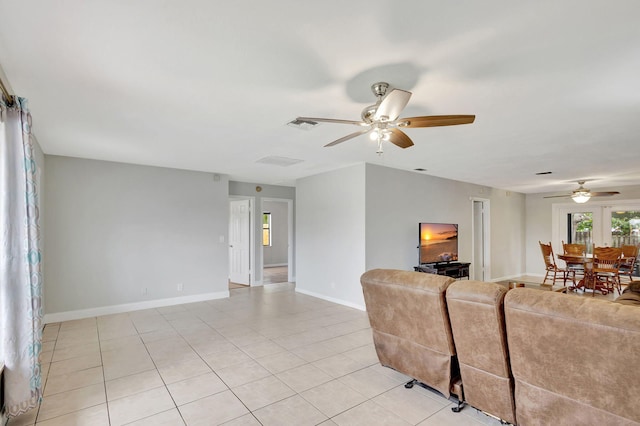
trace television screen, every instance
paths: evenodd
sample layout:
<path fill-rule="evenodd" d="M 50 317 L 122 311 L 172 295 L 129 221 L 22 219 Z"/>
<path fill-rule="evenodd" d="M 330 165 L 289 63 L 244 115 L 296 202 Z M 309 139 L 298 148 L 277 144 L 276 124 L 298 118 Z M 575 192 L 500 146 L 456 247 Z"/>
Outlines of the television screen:
<path fill-rule="evenodd" d="M 458 261 L 458 224 L 427 223 L 419 223 L 419 264 Z"/>

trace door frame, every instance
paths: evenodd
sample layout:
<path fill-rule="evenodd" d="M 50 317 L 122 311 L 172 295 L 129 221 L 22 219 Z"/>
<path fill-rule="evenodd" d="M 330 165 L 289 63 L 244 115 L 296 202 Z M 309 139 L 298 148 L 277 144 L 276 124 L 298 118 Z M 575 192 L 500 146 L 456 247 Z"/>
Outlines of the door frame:
<path fill-rule="evenodd" d="M 288 224 L 288 248 L 287 253 L 288 275 L 288 282 L 295 282 L 295 278 L 293 274 L 294 269 L 293 264 L 293 252 L 294 248 L 293 243 L 294 239 L 293 230 L 294 229 L 293 224 L 294 219 L 293 216 L 293 199 L 264 197 L 260 199 L 260 207 L 261 215 L 264 210 L 264 202 L 282 202 L 287 204 Z M 264 260 L 262 250 L 260 250 L 260 265 L 264 271 Z"/>
<path fill-rule="evenodd" d="M 475 259 L 475 250 L 477 242 L 475 236 L 475 202 L 482 202 L 482 225 L 483 231 L 482 252 L 484 266 L 483 275 L 483 281 L 490 281 L 491 277 L 490 246 L 490 199 L 475 197 L 470 197 L 471 205 L 471 246 L 472 250 L 471 263 L 471 277 L 475 277 L 476 269 L 475 269 L 479 259 Z"/>
<path fill-rule="evenodd" d="M 249 285 L 252 286 L 256 285 L 255 268 L 255 222 L 255 197 L 251 196 L 234 196 L 230 195 L 228 198 L 229 210 L 231 201 L 238 200 L 249 200 L 249 270 L 250 278 Z M 230 259 L 227 260 L 227 267 L 229 268 Z M 227 241 L 227 245 L 229 245 L 229 241 Z M 230 271 L 226 274 L 229 275 Z"/>

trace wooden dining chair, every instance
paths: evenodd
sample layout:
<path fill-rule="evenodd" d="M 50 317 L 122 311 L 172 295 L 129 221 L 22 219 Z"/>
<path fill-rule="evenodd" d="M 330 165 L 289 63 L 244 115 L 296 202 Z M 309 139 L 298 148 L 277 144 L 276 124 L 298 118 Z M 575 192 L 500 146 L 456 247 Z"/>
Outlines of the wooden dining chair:
<path fill-rule="evenodd" d="M 569 272 L 566 268 L 559 267 L 556 263 L 551 243 L 546 244 L 539 241 L 541 251 L 545 264 L 546 273 L 542 284 L 545 284 L 551 273 L 552 286 L 556 281 L 562 280 L 565 287 Z M 574 280 L 573 280 L 575 285 L 575 278 Z"/>
<path fill-rule="evenodd" d="M 586 244 L 564 243 L 566 242 L 562 241 L 563 249 L 565 255 L 577 256 L 584 257 L 586 256 Z M 584 275 L 584 262 L 577 262 L 573 263 L 569 261 L 565 261 L 567 268 L 568 272 L 573 274 L 575 281 L 575 275 L 577 274 Z"/>
<path fill-rule="evenodd" d="M 619 275 L 619 268 L 621 263 L 622 253 L 622 249 L 613 247 L 594 247 L 593 252 L 593 272 L 595 275 L 595 279 L 605 283 L 607 291 L 614 291 L 614 288 L 617 289 L 619 294 L 621 293 L 621 287 Z"/>
<path fill-rule="evenodd" d="M 633 281 L 633 274 L 635 266 L 639 252 L 638 246 L 632 245 L 621 245 L 622 253 L 622 257 L 620 266 L 619 271 L 619 275 L 621 279 L 624 275 L 629 281 L 629 282 Z"/>

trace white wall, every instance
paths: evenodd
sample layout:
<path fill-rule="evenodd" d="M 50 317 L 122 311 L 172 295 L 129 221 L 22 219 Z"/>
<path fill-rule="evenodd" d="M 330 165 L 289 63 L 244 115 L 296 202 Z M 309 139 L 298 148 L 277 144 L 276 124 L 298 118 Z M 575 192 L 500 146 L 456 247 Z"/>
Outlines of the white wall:
<path fill-rule="evenodd" d="M 264 267 L 271 266 L 286 265 L 288 262 L 288 228 L 289 224 L 288 219 L 288 204 L 285 202 L 263 200 L 262 205 L 262 213 L 267 212 L 271 213 L 271 241 L 271 246 L 262 246 Z"/>
<path fill-rule="evenodd" d="M 296 208 L 297 214 L 296 227 L 297 291 L 335 301 L 364 310 L 364 301 L 359 280 L 360 276 L 365 270 L 365 165 L 363 164 L 297 180 L 296 186 Z"/>
<path fill-rule="evenodd" d="M 46 276 L 45 289 L 46 313 L 50 315 L 80 311 L 90 315 L 92 309 L 119 306 L 170 298 L 195 300 L 228 296 L 228 251 L 226 241 L 228 230 L 228 180 L 224 175 L 214 182 L 214 174 L 46 155 L 45 184 L 45 229 L 46 247 L 45 266 Z M 183 284 L 183 290 L 178 292 L 177 285 Z"/>

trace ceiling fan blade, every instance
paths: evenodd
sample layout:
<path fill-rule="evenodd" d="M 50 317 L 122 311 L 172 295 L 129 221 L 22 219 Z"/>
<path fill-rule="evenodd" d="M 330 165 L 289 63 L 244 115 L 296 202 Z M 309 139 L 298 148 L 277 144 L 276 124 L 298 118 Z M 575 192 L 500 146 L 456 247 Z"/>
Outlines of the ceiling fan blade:
<path fill-rule="evenodd" d="M 473 123 L 475 119 L 475 115 L 443 115 L 439 116 L 424 116 L 403 118 L 398 121 L 398 125 L 401 127 L 414 128 L 428 127 L 445 126 L 465 124 L 469 124 Z"/>
<path fill-rule="evenodd" d="M 572 194 L 567 194 L 565 195 L 548 196 L 542 198 L 566 198 L 571 197 Z"/>
<path fill-rule="evenodd" d="M 396 128 L 390 128 L 391 133 L 390 135 L 389 142 L 390 142 L 401 148 L 407 148 L 413 146 L 414 144 L 407 134 Z"/>
<path fill-rule="evenodd" d="M 376 121 L 380 120 L 387 121 L 395 121 L 407 104 L 411 96 L 411 92 L 398 89 L 393 89 L 383 98 L 374 115 L 373 119 Z"/>
<path fill-rule="evenodd" d="M 361 121 L 347 120 L 335 119 L 325 118 L 303 117 L 298 117 L 295 119 L 299 121 L 314 122 L 324 122 L 328 123 L 347 124 L 363 126 L 367 126 L 367 123 Z"/>
<path fill-rule="evenodd" d="M 353 133 L 336 140 L 325 145 L 324 146 L 324 147 L 328 147 L 333 146 L 366 133 L 370 131 L 370 129 L 368 128 Z"/>
<path fill-rule="evenodd" d="M 620 194 L 620 192 L 616 191 L 611 191 L 609 192 L 591 192 L 591 196 L 593 197 L 606 196 L 611 196 Z"/>

